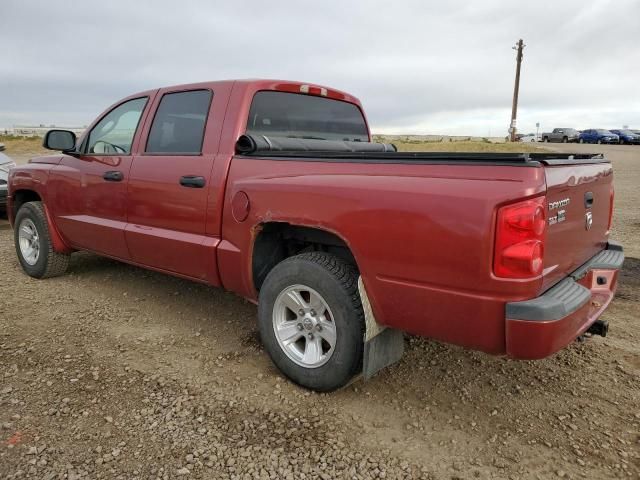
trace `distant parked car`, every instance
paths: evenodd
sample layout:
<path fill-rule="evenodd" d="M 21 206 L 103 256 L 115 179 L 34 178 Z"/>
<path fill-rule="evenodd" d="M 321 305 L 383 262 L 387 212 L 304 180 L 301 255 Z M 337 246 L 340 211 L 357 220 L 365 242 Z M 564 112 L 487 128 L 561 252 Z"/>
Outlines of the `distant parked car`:
<path fill-rule="evenodd" d="M 640 144 L 640 135 L 631 130 L 627 129 L 614 129 L 609 131 L 619 136 L 619 144 Z"/>
<path fill-rule="evenodd" d="M 0 144 L 0 214 L 3 214 L 6 210 L 7 201 L 8 181 L 8 175 L 9 169 L 16 165 L 14 161 L 9 157 L 2 152 L 5 148 L 3 144 Z"/>
<path fill-rule="evenodd" d="M 596 143 L 600 144 L 604 143 L 609 144 L 615 144 L 619 143 L 619 137 L 614 133 L 608 130 L 602 129 L 588 129 L 581 132 L 578 139 L 579 143 Z"/>
<path fill-rule="evenodd" d="M 537 138 L 535 134 L 527 134 L 519 137 L 518 141 L 521 142 L 536 142 L 537 140 Z"/>
<path fill-rule="evenodd" d="M 565 143 L 578 141 L 579 133 L 576 129 L 572 128 L 554 128 L 552 132 L 548 132 L 542 133 L 541 137 L 543 142 L 560 142 Z"/>

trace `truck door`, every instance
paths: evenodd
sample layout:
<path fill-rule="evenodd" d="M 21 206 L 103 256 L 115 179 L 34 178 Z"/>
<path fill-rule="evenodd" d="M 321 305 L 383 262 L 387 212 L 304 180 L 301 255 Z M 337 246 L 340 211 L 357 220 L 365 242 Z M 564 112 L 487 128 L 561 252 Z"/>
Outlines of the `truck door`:
<path fill-rule="evenodd" d="M 126 241 L 133 261 L 143 265 L 215 284 L 218 283 L 215 250 L 220 238 L 207 236 L 205 231 L 208 212 L 208 197 L 212 192 L 211 176 L 226 104 L 216 100 L 218 94 L 209 88 L 173 91 L 160 90 L 153 107 L 154 115 L 149 115 L 140 144 L 140 153 L 133 158 L 128 187 Z M 221 101 L 228 95 L 218 95 Z"/>
<path fill-rule="evenodd" d="M 60 164 L 51 169 L 48 182 L 52 193 L 50 208 L 59 231 L 73 246 L 126 260 L 129 256 L 125 241 L 127 182 L 132 159 L 132 148 L 137 129 L 149 100 L 148 96 L 126 100 L 109 111 L 93 126 L 80 147 L 80 155 L 65 155 Z"/>

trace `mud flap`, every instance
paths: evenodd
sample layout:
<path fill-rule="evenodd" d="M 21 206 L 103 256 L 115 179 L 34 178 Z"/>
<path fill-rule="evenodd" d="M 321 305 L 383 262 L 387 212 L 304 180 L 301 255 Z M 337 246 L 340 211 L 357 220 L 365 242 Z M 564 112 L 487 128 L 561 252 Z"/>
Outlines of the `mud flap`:
<path fill-rule="evenodd" d="M 363 376 L 364 380 L 370 379 L 380 370 L 398 361 L 402 358 L 404 351 L 404 339 L 401 331 L 382 326 L 376 320 L 374 315 L 361 277 L 358 278 L 358 287 L 364 312 L 365 320 L 364 350 L 363 357 Z"/>

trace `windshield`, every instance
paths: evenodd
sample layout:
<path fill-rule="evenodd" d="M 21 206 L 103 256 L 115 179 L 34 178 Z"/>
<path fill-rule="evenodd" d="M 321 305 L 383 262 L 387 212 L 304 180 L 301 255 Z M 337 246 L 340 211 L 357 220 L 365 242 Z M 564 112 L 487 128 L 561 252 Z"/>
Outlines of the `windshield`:
<path fill-rule="evenodd" d="M 610 131 L 602 129 L 598 129 L 595 131 L 599 134 L 604 135 L 612 135 L 612 133 Z"/>
<path fill-rule="evenodd" d="M 250 110 L 246 133 L 256 135 L 265 135 L 312 139 L 356 141 L 369 142 L 368 130 L 363 115 L 357 106 L 350 103 L 327 98 L 300 94 L 272 91 L 260 91 L 255 94 Z"/>
<path fill-rule="evenodd" d="M 619 133 L 625 135 L 634 135 L 636 134 L 632 131 L 627 129 L 622 129 L 624 130 L 618 130 Z"/>

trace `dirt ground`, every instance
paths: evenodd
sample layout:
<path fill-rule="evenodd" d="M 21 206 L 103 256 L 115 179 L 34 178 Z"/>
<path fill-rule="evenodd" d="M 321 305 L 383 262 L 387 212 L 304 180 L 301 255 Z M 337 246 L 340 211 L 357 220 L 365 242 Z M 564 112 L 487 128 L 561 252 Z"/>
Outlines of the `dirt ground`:
<path fill-rule="evenodd" d="M 560 146 L 558 150 L 604 150 L 614 162 L 617 189 L 614 238 L 624 241 L 627 256 L 617 297 L 605 316 L 610 323 L 610 336 L 575 343 L 550 359 L 534 362 L 516 362 L 408 336 L 405 358 L 367 383 L 358 382 L 332 394 L 313 394 L 286 381 L 271 364 L 258 339 L 255 306 L 222 291 L 82 253 L 73 255 L 68 275 L 40 282 L 23 275 L 15 256 L 11 231 L 6 223 L 0 225 L 0 478 L 74 479 L 83 478 L 151 479 L 188 478 L 326 479 L 341 478 L 515 479 L 578 478 L 640 478 L 640 350 L 637 318 L 640 311 L 640 147 Z"/>

